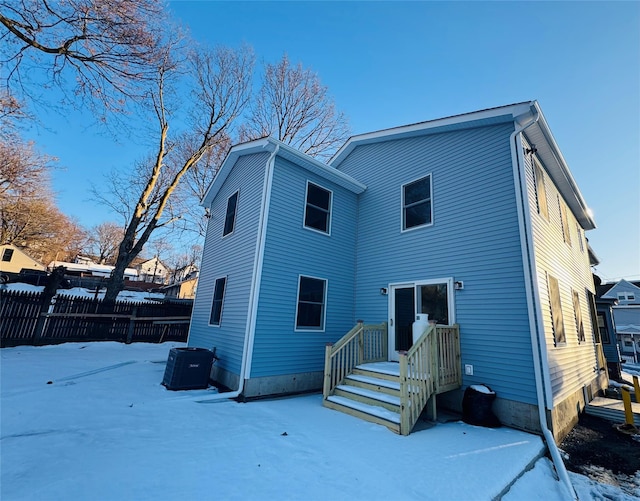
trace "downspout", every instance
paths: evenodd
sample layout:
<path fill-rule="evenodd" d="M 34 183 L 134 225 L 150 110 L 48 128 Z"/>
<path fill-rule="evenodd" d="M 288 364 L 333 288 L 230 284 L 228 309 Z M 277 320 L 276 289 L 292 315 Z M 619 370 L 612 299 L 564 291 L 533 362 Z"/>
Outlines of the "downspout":
<path fill-rule="evenodd" d="M 220 393 L 198 400 L 197 402 L 208 403 L 235 398 L 241 395 L 244 389 L 245 378 L 250 369 L 252 359 L 251 355 L 253 346 L 257 313 L 258 301 L 262 270 L 263 256 L 266 237 L 266 227 L 270 202 L 275 157 L 280 149 L 277 143 L 275 148 L 267 160 L 264 183 L 260 217 L 256 242 L 256 251 L 254 257 L 254 266 L 250 293 L 241 367 L 239 378 L 239 384 L 237 390 Z"/>
<path fill-rule="evenodd" d="M 570 479 L 554 438 L 548 426 L 546 415 L 546 405 L 544 395 L 544 383 L 541 370 L 544 364 L 541 356 L 540 345 L 540 332 L 536 323 L 536 313 L 534 309 L 534 287 L 537 282 L 532 275 L 533 271 L 531 260 L 533 255 L 533 245 L 530 236 L 531 227 L 527 224 L 526 185 L 526 179 L 524 171 L 524 161 L 521 169 L 517 138 L 524 130 L 537 122 L 541 116 L 535 107 L 535 116 L 528 123 L 516 127 L 515 131 L 510 135 L 510 145 L 512 157 L 513 174 L 516 187 L 516 199 L 519 206 L 518 217 L 521 233 L 524 237 L 521 241 L 521 248 L 523 255 L 524 274 L 528 307 L 529 327 L 531 338 L 539 418 L 542 432 L 560 481 L 564 483 L 571 495 L 573 500 L 577 501 L 578 497 Z M 536 292 L 535 297 L 540 297 Z"/>

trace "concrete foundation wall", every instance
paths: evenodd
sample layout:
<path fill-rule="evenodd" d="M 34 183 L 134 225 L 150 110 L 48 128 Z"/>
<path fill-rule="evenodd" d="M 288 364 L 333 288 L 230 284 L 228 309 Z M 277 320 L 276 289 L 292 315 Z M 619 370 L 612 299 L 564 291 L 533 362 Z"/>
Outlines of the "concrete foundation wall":
<path fill-rule="evenodd" d="M 299 393 L 316 390 L 321 390 L 323 383 L 323 371 L 317 371 L 315 372 L 310 372 L 285 375 L 254 378 L 245 381 L 245 385 L 243 395 L 247 398 L 272 395 Z"/>
<path fill-rule="evenodd" d="M 223 386 L 231 390 L 237 390 L 239 386 L 239 375 L 223 369 L 214 365 L 211 370 L 210 377 L 214 382 Z"/>

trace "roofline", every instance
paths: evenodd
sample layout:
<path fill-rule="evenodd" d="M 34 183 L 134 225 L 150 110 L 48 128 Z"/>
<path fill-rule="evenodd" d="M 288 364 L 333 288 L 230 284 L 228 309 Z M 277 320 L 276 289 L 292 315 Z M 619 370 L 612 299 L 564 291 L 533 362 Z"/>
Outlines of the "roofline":
<path fill-rule="evenodd" d="M 328 162 L 333 167 L 337 167 L 352 150 L 358 145 L 390 140 L 403 135 L 413 134 L 435 128 L 507 115 L 512 115 L 514 118 L 525 113 L 529 112 L 534 103 L 533 101 L 526 101 L 518 103 L 461 114 L 416 123 L 402 126 L 384 129 L 377 131 L 351 136 L 344 145 L 340 148 Z"/>
<path fill-rule="evenodd" d="M 301 166 L 306 169 L 315 169 L 320 171 L 322 176 L 334 181 L 357 194 L 361 193 L 367 189 L 365 185 L 357 181 L 350 176 L 272 137 L 265 137 L 232 146 L 221 166 L 200 203 L 204 207 L 208 207 L 226 179 L 237 160 L 242 156 L 261 152 L 272 153 L 278 148 L 277 156 L 284 158 L 288 157 L 293 159 Z"/>

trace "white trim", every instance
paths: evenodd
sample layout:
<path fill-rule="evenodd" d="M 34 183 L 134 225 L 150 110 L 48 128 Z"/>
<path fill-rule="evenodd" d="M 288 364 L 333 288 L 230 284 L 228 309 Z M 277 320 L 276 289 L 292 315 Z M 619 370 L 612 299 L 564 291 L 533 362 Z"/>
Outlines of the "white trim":
<path fill-rule="evenodd" d="M 328 298 L 328 279 L 324 278 L 307 275 L 299 274 L 298 279 L 296 298 L 296 310 L 294 320 L 294 332 L 325 332 L 326 328 L 327 296 Z M 302 277 L 317 280 L 323 281 L 324 285 L 322 309 L 322 324 L 321 328 L 309 328 L 311 327 L 299 328 L 297 325 L 298 309 L 300 302 L 300 285 Z"/>
<path fill-rule="evenodd" d="M 411 181 L 409 181 L 401 185 L 401 192 L 400 203 L 401 207 L 400 216 L 400 229 L 401 233 L 405 233 L 434 225 L 433 184 L 433 173 L 430 172 Z M 405 218 L 404 187 L 427 178 L 429 178 L 430 196 L 429 200 L 430 204 L 430 222 L 408 228 L 404 228 L 405 224 Z"/>
<path fill-rule="evenodd" d="M 263 189 L 263 196 L 261 206 L 261 210 L 257 235 L 252 280 L 249 300 L 248 315 L 245 334 L 243 360 L 241 371 L 240 389 L 244 384 L 244 377 L 249 376 L 252 363 L 253 347 L 257 317 L 259 295 L 261 283 L 263 263 L 269 212 L 271 199 L 271 193 L 275 163 L 275 158 L 279 150 L 279 146 L 277 144 L 275 149 L 271 154 L 267 161 Z"/>
<path fill-rule="evenodd" d="M 332 219 L 333 207 L 333 191 L 313 181 L 307 179 L 305 187 L 305 196 L 302 225 L 304 229 L 327 236 L 331 236 Z M 308 201 L 309 186 L 310 184 L 329 193 L 329 206 L 328 213 L 327 232 L 305 225 L 307 211 Z"/>
<path fill-rule="evenodd" d="M 227 202 L 225 210 L 225 216 L 223 222 L 223 226 L 222 239 L 226 238 L 234 234 L 235 230 L 237 216 L 239 200 L 239 193 L 240 189 L 238 189 L 227 198 Z M 230 232 L 226 234 L 224 232 L 226 226 L 226 222 L 229 205 L 229 200 L 235 195 L 237 195 L 235 208 L 234 210 L 232 228 Z"/>
<path fill-rule="evenodd" d="M 212 292 L 212 297 L 209 311 L 209 315 L 208 326 L 211 327 L 220 328 L 221 325 L 223 309 L 225 296 L 226 296 L 227 288 L 228 275 L 218 277 L 214 279 L 214 288 Z M 218 323 L 216 324 L 211 323 L 211 318 L 213 311 L 213 304 L 215 300 L 215 296 L 216 286 L 219 280 L 221 280 L 224 279 L 224 285 L 221 303 L 220 312 L 220 317 Z"/>

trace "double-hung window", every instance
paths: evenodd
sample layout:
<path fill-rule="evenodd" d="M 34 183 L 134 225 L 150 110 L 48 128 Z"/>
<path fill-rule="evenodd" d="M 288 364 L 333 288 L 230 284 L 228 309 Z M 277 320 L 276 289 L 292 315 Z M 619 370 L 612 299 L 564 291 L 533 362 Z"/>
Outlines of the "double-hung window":
<path fill-rule="evenodd" d="M 218 326 L 220 325 L 221 319 L 222 309 L 226 285 L 226 277 L 216 279 L 214 289 L 212 306 L 209 324 L 211 325 Z"/>
<path fill-rule="evenodd" d="M 235 225 L 236 213 L 238 197 L 238 191 L 237 191 L 228 198 L 223 233 L 223 237 L 233 232 Z"/>
<path fill-rule="evenodd" d="M 307 185 L 305 209 L 304 222 L 304 227 L 330 235 L 332 192 L 308 181 Z"/>
<path fill-rule="evenodd" d="M 433 219 L 432 210 L 432 197 L 431 174 L 427 176 L 402 186 L 402 231 L 432 224 Z"/>
<path fill-rule="evenodd" d="M 327 280 L 304 276 L 300 276 L 299 280 L 296 319 L 296 330 L 307 330 L 324 331 L 326 304 Z"/>
<path fill-rule="evenodd" d="M 534 166 L 533 170 L 534 174 L 534 185 L 536 196 L 536 200 L 538 213 L 548 220 L 549 219 L 548 210 L 547 199 L 544 174 L 542 169 L 538 162 L 534 160 Z"/>
<path fill-rule="evenodd" d="M 566 337 L 564 327 L 564 321 L 558 281 L 555 277 L 548 275 L 548 284 L 549 298 L 554 336 L 555 345 L 566 344 Z"/>

